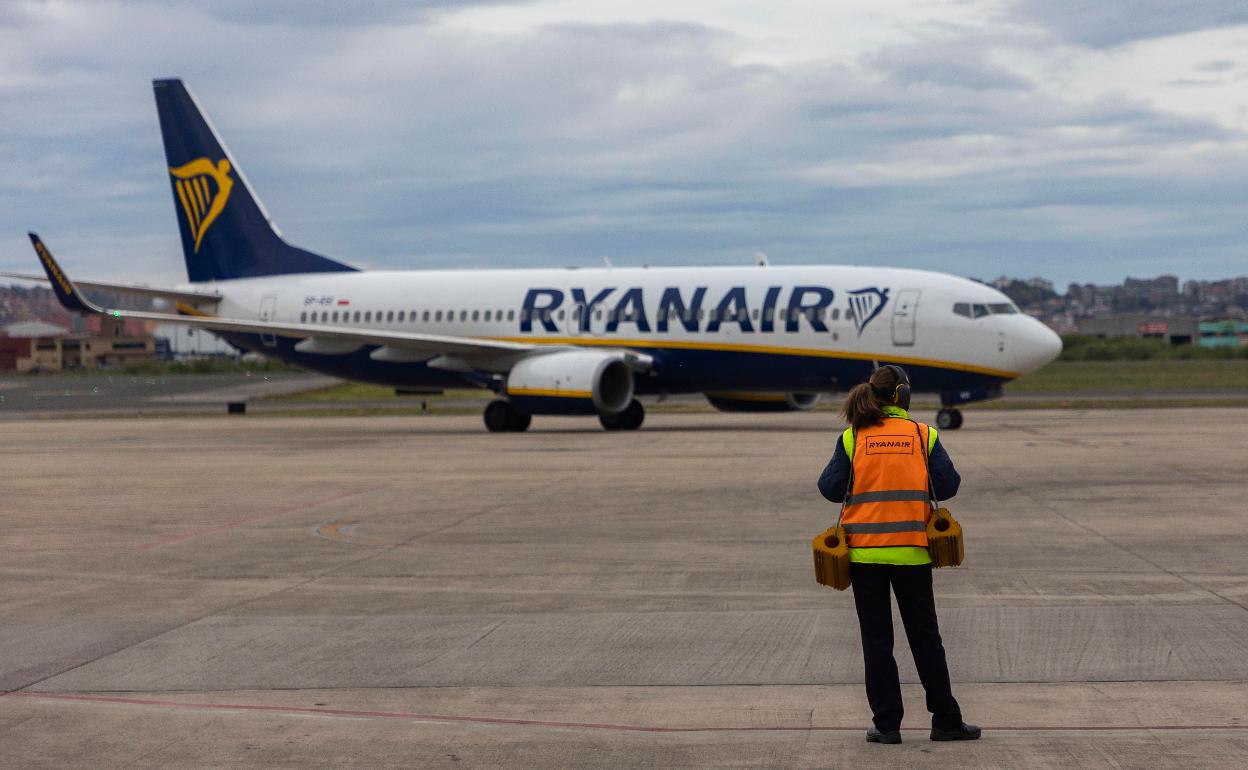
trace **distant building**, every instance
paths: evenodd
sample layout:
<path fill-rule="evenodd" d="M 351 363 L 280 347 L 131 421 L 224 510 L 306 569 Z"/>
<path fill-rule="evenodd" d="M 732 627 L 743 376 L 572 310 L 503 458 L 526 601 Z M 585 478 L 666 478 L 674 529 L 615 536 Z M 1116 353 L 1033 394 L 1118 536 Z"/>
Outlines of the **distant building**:
<path fill-rule="evenodd" d="M 1196 318 L 1187 316 L 1160 316 L 1137 313 L 1120 314 L 1077 319 L 1077 330 L 1081 333 L 1098 337 L 1133 337 L 1163 339 L 1172 344 L 1193 344 L 1199 335 L 1201 326 Z"/>
<path fill-rule="evenodd" d="M 96 326 L 98 330 L 71 332 L 66 328 L 38 321 L 11 324 L 3 329 L 4 336 L 0 338 L 0 371 L 59 371 L 73 369 L 117 368 L 132 360 L 149 359 L 155 357 L 155 341 L 151 335 L 126 326 L 123 322 L 108 318 L 101 318 Z"/>
<path fill-rule="evenodd" d="M 1202 321 L 1199 325 L 1199 340 L 1198 344 L 1202 347 L 1248 347 L 1248 322 L 1233 319 L 1214 321 Z"/>

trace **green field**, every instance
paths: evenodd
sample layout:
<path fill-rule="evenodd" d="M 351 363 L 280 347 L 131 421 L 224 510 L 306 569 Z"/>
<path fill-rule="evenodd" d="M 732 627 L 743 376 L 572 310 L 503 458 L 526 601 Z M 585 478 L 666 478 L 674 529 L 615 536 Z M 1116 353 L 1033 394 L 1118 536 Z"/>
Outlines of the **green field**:
<path fill-rule="evenodd" d="M 1248 360 L 1240 359 L 1156 359 L 1139 361 L 1122 360 L 1108 361 L 1055 361 L 1036 373 L 1022 377 L 1006 386 L 1006 394 L 1102 394 L 1135 395 L 1151 393 L 1183 393 L 1187 392 L 1248 394 Z"/>
<path fill-rule="evenodd" d="M 489 391 L 478 389 L 450 390 L 440 395 L 423 394 L 397 396 L 393 387 L 351 382 L 345 382 L 325 387 L 271 398 L 266 400 L 335 403 L 352 402 L 388 402 L 409 403 L 416 407 L 422 401 L 434 403 L 441 400 L 485 399 L 490 396 Z"/>

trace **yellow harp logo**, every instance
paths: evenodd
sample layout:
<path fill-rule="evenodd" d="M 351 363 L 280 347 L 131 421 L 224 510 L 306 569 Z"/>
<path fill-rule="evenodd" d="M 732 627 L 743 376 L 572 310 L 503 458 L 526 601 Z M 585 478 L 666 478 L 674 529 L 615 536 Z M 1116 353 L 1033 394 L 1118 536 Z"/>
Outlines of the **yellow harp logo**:
<path fill-rule="evenodd" d="M 224 208 L 234 183 L 230 176 L 231 166 L 228 160 L 222 158 L 215 165 L 207 158 L 199 158 L 179 167 L 169 169 L 175 180 L 175 189 L 186 216 L 191 232 L 195 239 L 194 250 L 197 254 L 204 235 Z"/>

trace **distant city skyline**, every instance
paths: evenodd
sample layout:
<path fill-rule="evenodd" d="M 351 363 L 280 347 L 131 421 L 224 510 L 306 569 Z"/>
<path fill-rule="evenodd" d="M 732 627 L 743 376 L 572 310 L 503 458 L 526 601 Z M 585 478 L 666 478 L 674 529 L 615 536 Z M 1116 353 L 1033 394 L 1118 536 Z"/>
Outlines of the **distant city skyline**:
<path fill-rule="evenodd" d="M 784 0 L 774 3 L 530 0 L 330 2 L 63 0 L 0 5 L 0 270 L 29 270 L 35 265 L 23 233 L 37 229 L 73 276 L 170 284 L 186 278 L 150 87 L 152 77 L 186 77 L 285 235 L 298 245 L 368 269 L 598 266 L 749 264 L 760 250 L 775 264 L 877 264 L 983 277 L 1041 274 L 1059 286 L 1175 273 L 1182 281 L 1242 275 L 1248 268 L 1243 222 L 1248 208 L 1248 5 L 1225 0 L 1086 2 L 1079 0 L 880 0 L 869 7 Z"/>

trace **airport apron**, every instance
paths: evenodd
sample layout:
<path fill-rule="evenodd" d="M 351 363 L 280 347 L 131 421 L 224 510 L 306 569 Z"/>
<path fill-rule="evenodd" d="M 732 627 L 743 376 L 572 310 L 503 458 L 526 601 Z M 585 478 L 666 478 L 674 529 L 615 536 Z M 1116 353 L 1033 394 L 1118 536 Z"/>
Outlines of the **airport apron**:
<path fill-rule="evenodd" d="M 926 522 L 931 510 L 926 448 L 929 426 L 900 418 L 886 416 L 882 423 L 856 432 L 851 467 L 851 480 L 842 520 L 849 547 L 856 548 L 908 546 L 927 548 Z"/>

